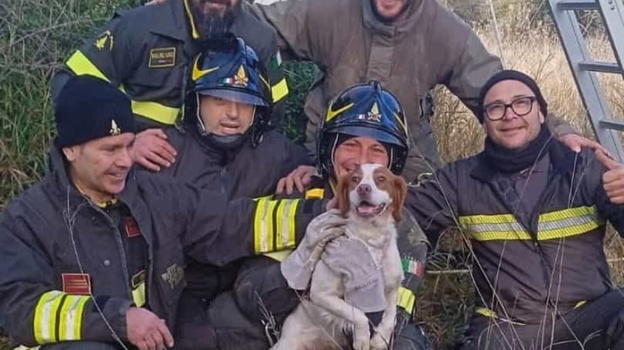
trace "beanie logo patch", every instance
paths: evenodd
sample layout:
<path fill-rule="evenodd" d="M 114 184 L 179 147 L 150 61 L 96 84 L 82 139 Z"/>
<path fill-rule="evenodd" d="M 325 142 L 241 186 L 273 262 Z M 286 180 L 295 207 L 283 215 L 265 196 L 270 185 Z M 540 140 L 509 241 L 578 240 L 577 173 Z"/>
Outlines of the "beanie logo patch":
<path fill-rule="evenodd" d="M 150 50 L 150 55 L 148 65 L 149 68 L 157 68 L 174 67 L 176 60 L 176 47 L 167 47 L 165 48 L 156 48 Z"/>
<path fill-rule="evenodd" d="M 108 30 L 99 35 L 96 39 L 94 46 L 100 51 L 106 48 L 110 51 L 113 49 L 114 43 L 114 37 L 111 32 Z"/>
<path fill-rule="evenodd" d="M 110 132 L 109 130 L 111 136 L 115 136 L 121 134 L 121 129 L 120 129 L 114 119 L 113 121 L 112 119 L 111 123 L 111 127 Z"/>
<path fill-rule="evenodd" d="M 378 107 L 377 103 L 375 102 L 368 113 L 358 115 L 358 119 L 360 120 L 364 120 L 368 121 L 377 122 L 377 123 L 381 122 L 381 117 L 382 117 Z"/>

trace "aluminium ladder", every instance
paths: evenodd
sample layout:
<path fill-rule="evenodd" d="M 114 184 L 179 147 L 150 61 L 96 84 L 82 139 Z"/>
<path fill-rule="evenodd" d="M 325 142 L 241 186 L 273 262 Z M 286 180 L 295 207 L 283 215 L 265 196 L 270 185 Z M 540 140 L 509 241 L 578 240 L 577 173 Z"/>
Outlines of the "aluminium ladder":
<path fill-rule="evenodd" d="M 623 64 L 624 54 L 624 0 L 549 0 L 551 15 L 556 26 L 578 89 L 590 118 L 595 133 L 599 142 L 609 150 L 620 162 L 624 162 L 624 151 L 621 144 L 618 131 L 624 131 L 624 121 L 618 121 L 614 119 L 608 104 L 604 97 L 600 83 L 596 75 L 597 72 L 603 73 L 624 74 Z M 615 57 L 616 62 L 605 62 L 593 60 L 589 52 L 578 21 L 577 14 L 579 10 L 595 10 L 600 14 Z M 622 100 L 624 100 L 624 91 L 621 91 Z"/>

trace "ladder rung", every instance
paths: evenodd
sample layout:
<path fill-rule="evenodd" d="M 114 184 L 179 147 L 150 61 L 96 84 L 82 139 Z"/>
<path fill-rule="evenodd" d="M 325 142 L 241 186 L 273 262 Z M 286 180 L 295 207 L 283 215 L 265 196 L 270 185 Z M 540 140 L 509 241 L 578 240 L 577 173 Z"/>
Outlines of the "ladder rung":
<path fill-rule="evenodd" d="M 620 68 L 618 64 L 614 63 L 607 62 L 593 61 L 579 61 L 579 68 L 583 70 L 590 71 L 608 73 L 615 73 L 620 74 L 624 73 L 624 71 Z"/>
<path fill-rule="evenodd" d="M 620 121 L 613 120 L 607 119 L 602 119 L 604 120 L 600 120 L 600 125 L 603 127 L 620 131 L 624 131 L 624 122 Z"/>
<path fill-rule="evenodd" d="M 592 10 L 598 8 L 597 0 L 562 0 L 556 3 L 559 10 Z"/>

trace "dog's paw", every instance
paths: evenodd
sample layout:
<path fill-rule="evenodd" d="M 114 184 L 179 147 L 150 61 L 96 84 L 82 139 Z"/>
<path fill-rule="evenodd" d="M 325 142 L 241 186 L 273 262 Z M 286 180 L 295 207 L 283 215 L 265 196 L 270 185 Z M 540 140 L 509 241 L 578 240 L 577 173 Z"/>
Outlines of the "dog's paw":
<path fill-rule="evenodd" d="M 363 330 L 359 331 L 358 330 L 354 330 L 353 337 L 353 349 L 356 350 L 370 350 L 370 334 L 367 328 Z"/>
<path fill-rule="evenodd" d="M 370 350 L 385 350 L 390 348 L 390 337 L 387 337 L 383 335 L 378 332 L 372 338 L 370 342 Z"/>

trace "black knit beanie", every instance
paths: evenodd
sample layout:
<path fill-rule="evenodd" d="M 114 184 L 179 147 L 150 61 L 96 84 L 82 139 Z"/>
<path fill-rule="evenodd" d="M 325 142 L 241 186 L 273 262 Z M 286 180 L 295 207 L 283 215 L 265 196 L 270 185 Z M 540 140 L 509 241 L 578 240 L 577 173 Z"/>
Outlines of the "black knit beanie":
<path fill-rule="evenodd" d="M 484 103 L 484 98 L 488 91 L 496 84 L 505 80 L 515 80 L 523 83 L 532 90 L 540 107 L 540 109 L 545 119 L 548 113 L 547 104 L 535 80 L 529 76 L 521 72 L 514 70 L 503 70 L 491 77 L 484 85 L 481 90 L 479 98 L 478 112 L 477 117 L 482 124 L 485 116 Z"/>
<path fill-rule="evenodd" d="M 55 117 L 58 134 L 55 140 L 55 145 L 60 148 L 81 144 L 99 138 L 129 132 L 135 132 L 135 124 L 130 101 L 126 95 L 107 82 L 92 76 L 83 75 L 73 77 L 66 83 L 59 94 L 55 108 Z"/>

